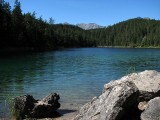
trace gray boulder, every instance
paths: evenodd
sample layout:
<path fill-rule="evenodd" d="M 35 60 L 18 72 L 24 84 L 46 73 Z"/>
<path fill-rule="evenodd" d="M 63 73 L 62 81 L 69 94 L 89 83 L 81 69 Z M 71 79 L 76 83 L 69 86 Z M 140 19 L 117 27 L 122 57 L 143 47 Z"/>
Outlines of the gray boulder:
<path fill-rule="evenodd" d="M 140 118 L 141 111 L 139 109 L 143 110 L 147 107 L 146 106 L 143 101 L 149 101 L 149 100 L 154 98 L 155 97 L 160 96 L 160 73 L 156 71 L 152 70 L 148 70 L 138 73 L 133 73 L 123 77 L 121 79 L 112 81 L 105 85 L 104 86 L 103 94 L 98 97 L 95 97 L 92 101 L 83 106 L 74 120 L 139 120 Z M 138 105 L 139 101 L 140 103 L 138 107 Z"/>
<path fill-rule="evenodd" d="M 33 96 L 29 95 L 19 96 L 21 97 L 16 97 L 14 101 L 15 102 L 15 106 L 14 106 L 16 111 L 17 117 L 17 119 L 21 119 L 29 117 L 30 118 L 40 118 L 51 117 L 55 117 L 52 115 L 57 115 L 57 114 L 56 110 L 60 107 L 60 103 L 57 101 L 60 99 L 59 95 L 55 93 L 51 93 L 51 94 L 47 96 L 43 99 L 41 101 L 37 100 L 34 99 Z"/>
<path fill-rule="evenodd" d="M 117 120 L 123 118 L 124 115 L 132 105 L 136 103 L 136 99 L 138 96 L 138 90 L 134 83 L 130 81 L 125 81 L 127 82 L 124 82 L 109 86 L 109 85 L 106 87 L 104 92 L 98 98 L 94 98 L 93 100 L 82 107 L 79 113 L 74 120 Z"/>
<path fill-rule="evenodd" d="M 141 120 L 160 120 L 160 97 L 157 97 L 149 101 L 147 106 L 145 110 L 144 109 L 144 113 L 143 111 L 141 115 Z"/>
<path fill-rule="evenodd" d="M 153 98 L 157 96 L 160 96 L 160 73 L 156 71 L 152 70 L 145 70 L 145 71 L 138 73 L 133 73 L 123 77 L 121 79 L 114 81 L 110 82 L 110 83 L 105 85 L 105 87 L 106 87 L 111 84 L 112 85 L 122 82 L 128 81 L 132 81 L 137 87 L 140 92 L 140 95 L 138 99 L 139 102 L 144 101 L 148 101 Z"/>

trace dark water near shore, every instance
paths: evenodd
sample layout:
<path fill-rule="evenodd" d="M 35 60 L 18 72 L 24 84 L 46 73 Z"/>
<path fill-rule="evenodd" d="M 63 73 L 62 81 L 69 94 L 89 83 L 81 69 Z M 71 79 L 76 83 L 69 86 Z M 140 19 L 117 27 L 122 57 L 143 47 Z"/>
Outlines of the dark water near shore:
<path fill-rule="evenodd" d="M 111 80 L 117 79 L 129 73 L 134 71 L 136 72 L 146 70 L 156 70 L 160 71 L 160 49 L 146 49 L 108 48 L 76 48 L 74 49 L 66 49 L 58 51 L 38 53 L 27 54 L 21 55 L 20 54 L 0 56 L 0 117 L 6 116 L 7 105 L 5 105 L 5 100 L 8 95 L 12 98 L 18 95 L 28 94 L 32 94 L 35 98 L 40 99 L 52 92 L 56 92 L 60 94 L 61 98 L 60 103 L 67 103 L 82 104 L 86 102 L 95 96 L 101 94 L 103 87 L 103 85 Z"/>

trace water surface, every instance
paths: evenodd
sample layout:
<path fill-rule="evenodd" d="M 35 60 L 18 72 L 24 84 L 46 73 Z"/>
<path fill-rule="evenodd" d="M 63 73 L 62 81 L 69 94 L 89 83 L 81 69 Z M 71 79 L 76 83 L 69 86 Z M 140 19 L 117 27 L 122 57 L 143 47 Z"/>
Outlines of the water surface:
<path fill-rule="evenodd" d="M 160 49 L 145 49 L 111 48 L 75 48 L 73 49 L 67 49 L 56 51 L 39 53 L 21 54 L 6 55 L 0 57 L 0 117 L 5 116 L 7 108 L 5 104 L 5 100 L 8 95 L 12 98 L 18 95 L 28 94 L 32 94 L 35 98 L 40 99 L 52 92 L 56 92 L 60 94 L 61 99 L 60 100 L 61 103 L 71 103 L 82 104 L 88 101 L 93 97 L 101 94 L 104 84 L 108 83 L 110 80 L 114 80 L 119 78 L 131 72 L 137 72 L 145 70 L 156 70 L 160 71 Z"/>

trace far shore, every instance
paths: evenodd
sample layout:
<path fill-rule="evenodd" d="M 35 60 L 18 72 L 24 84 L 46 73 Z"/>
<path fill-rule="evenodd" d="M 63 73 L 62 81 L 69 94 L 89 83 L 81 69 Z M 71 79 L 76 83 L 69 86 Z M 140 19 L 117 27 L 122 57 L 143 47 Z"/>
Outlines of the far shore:
<path fill-rule="evenodd" d="M 13 53 L 24 53 L 39 52 L 43 52 L 50 51 L 59 50 L 68 49 L 64 47 L 65 48 L 60 47 L 62 48 L 48 49 L 41 49 L 27 48 L 10 48 L 0 49 L 0 54 L 5 54 L 8 53 L 6 54 Z M 97 46 L 93 47 L 81 47 L 84 48 L 136 48 L 134 49 L 138 48 L 142 48 L 143 50 L 143 48 L 154 49 L 159 49 L 160 47 L 160 46 L 154 46 L 144 47 L 138 46 L 134 47 L 130 46 Z M 79 47 L 70 47 L 73 48 L 81 48 Z"/>
<path fill-rule="evenodd" d="M 160 46 L 154 46 L 144 47 L 138 46 L 134 47 L 130 46 L 96 46 L 99 48 L 149 48 L 153 49 L 156 48 L 160 48 Z"/>

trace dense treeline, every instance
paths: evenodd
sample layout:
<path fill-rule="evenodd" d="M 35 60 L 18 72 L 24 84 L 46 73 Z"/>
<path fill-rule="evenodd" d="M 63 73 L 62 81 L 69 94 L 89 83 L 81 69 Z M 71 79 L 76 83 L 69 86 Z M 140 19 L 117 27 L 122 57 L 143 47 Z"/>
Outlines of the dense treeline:
<path fill-rule="evenodd" d="M 92 40 L 96 41 L 96 44 L 100 46 L 120 46 L 139 47 L 160 47 L 160 21 L 147 18 L 142 18 L 138 17 L 140 18 L 136 18 L 121 22 L 109 27 L 101 29 L 90 30 L 89 32 L 91 36 Z"/>
<path fill-rule="evenodd" d="M 20 49 L 39 50 L 54 49 L 62 47 L 71 47 L 106 46 L 119 46 L 142 47 L 160 47 L 160 20 L 155 20 L 139 18 L 132 19 L 122 22 L 116 24 L 105 28 L 90 30 L 84 30 L 78 27 L 73 25 L 61 24 L 54 24 L 54 21 L 51 17 L 48 22 L 44 20 L 41 17 L 36 19 L 35 12 L 22 14 L 21 6 L 20 1 L 16 0 L 13 10 L 11 10 L 10 4 L 2 0 L 0 2 L 0 49 L 16 48 Z"/>
<path fill-rule="evenodd" d="M 20 1 L 16 0 L 15 3 L 13 10 L 11 12 L 11 8 L 9 4 L 3 0 L 2 0 L 0 4 L 0 48 L 16 48 L 31 49 L 35 50 L 35 49 L 39 50 L 40 49 L 53 49 L 61 47 L 83 47 L 93 45 L 92 41 L 87 40 L 85 37 L 85 31 L 80 28 L 72 25 L 62 24 L 56 25 L 55 26 L 54 21 L 51 17 L 48 23 L 47 21 L 46 21 L 41 18 L 36 18 L 35 13 L 30 13 L 22 14 L 21 6 Z"/>

